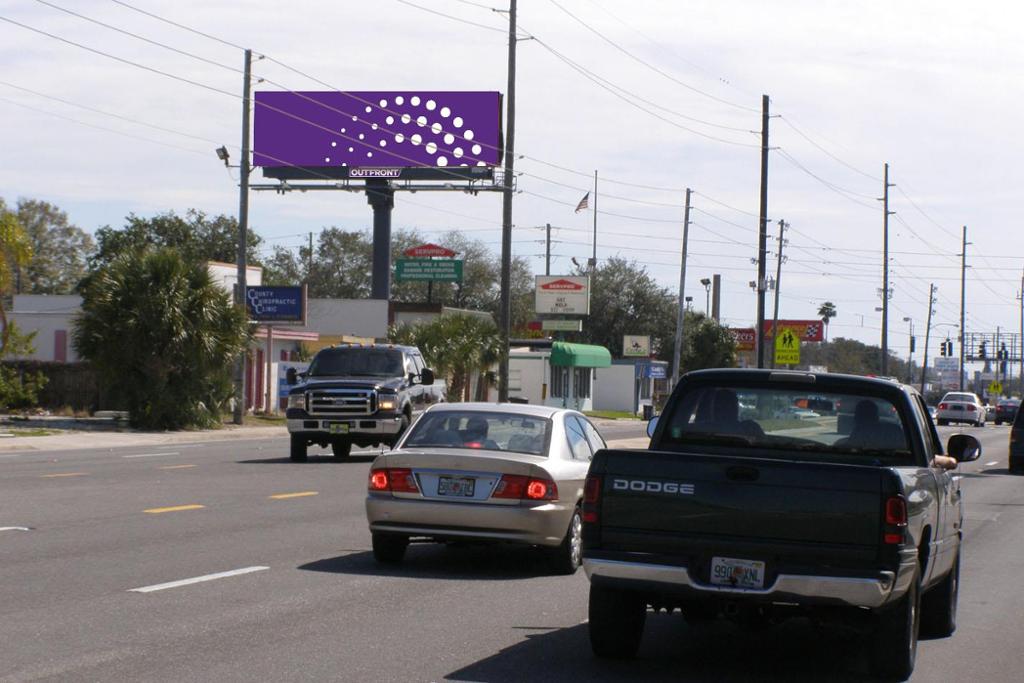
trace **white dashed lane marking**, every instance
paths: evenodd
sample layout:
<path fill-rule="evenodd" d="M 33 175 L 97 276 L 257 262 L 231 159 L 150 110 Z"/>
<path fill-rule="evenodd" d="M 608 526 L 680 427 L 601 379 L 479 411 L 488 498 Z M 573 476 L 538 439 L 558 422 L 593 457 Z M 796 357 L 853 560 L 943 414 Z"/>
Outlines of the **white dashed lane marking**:
<path fill-rule="evenodd" d="M 172 452 L 147 453 L 139 454 L 123 455 L 122 458 L 130 459 L 135 458 L 142 458 L 155 457 L 168 456 L 179 455 L 180 453 L 176 451 Z"/>
<path fill-rule="evenodd" d="M 266 566 L 254 566 L 234 570 L 211 574 L 164 583 L 130 589 L 129 592 L 147 593 L 185 586 L 198 583 L 211 581 L 266 570 L 270 568 Z"/>

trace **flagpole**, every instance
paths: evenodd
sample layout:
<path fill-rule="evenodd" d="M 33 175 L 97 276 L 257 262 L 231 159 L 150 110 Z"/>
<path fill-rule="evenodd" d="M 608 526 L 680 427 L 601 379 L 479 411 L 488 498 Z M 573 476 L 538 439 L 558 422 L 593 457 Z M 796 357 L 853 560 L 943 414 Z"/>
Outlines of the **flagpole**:
<path fill-rule="evenodd" d="M 598 171 L 595 169 L 594 176 L 594 191 L 593 214 L 593 250 L 591 262 L 591 271 L 596 270 L 597 258 L 597 210 L 598 206 L 597 199 L 597 189 Z"/>

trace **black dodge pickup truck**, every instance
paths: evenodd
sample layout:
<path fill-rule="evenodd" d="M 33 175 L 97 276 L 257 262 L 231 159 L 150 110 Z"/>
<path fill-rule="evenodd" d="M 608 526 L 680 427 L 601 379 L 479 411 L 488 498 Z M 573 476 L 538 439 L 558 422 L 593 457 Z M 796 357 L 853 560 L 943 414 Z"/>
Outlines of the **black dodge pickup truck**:
<path fill-rule="evenodd" d="M 913 671 L 919 629 L 933 636 L 948 636 L 955 630 L 963 518 L 959 480 L 951 472 L 959 462 L 977 459 L 982 448 L 974 437 L 958 433 L 950 438 L 945 454 L 924 402 L 914 389 L 891 381 L 839 375 L 759 370 L 713 370 L 688 373 L 681 379 L 660 417 L 652 421 L 650 450 L 601 450 L 594 456 L 586 482 L 583 509 L 583 565 L 590 580 L 589 631 L 593 652 L 602 657 L 633 657 L 638 649 L 648 608 L 679 610 L 691 622 L 727 617 L 744 624 L 767 624 L 792 616 L 834 617 L 869 632 L 871 670 L 881 677 L 904 679 Z M 818 405 L 854 406 L 850 428 L 838 429 L 838 410 L 800 414 L 790 409 L 814 399 Z"/>
<path fill-rule="evenodd" d="M 348 458 L 352 446 L 393 445 L 417 415 L 431 405 L 445 400 L 443 382 L 435 382 L 433 372 L 426 367 L 420 351 L 416 347 L 387 344 L 341 344 L 320 350 L 313 359 L 306 373 L 299 374 L 289 371 L 287 380 L 290 385 L 286 416 L 290 439 L 290 460 L 306 461 L 308 444 L 330 445 L 336 458 Z"/>

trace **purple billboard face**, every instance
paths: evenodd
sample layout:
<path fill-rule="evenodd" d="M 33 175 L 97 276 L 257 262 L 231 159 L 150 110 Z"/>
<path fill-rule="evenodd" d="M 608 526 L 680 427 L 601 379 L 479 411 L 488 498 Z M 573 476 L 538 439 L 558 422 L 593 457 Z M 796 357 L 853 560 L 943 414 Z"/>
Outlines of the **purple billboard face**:
<path fill-rule="evenodd" d="M 443 167 L 496 166 L 500 161 L 501 98 L 499 92 L 340 92 L 256 92 L 255 97 L 254 126 L 254 165 L 265 167 Z"/>

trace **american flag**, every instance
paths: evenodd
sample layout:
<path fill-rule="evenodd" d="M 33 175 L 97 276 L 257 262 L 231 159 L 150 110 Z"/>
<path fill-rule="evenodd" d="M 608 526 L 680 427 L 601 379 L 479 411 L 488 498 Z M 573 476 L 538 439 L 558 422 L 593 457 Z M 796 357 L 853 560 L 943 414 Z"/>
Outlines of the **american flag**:
<path fill-rule="evenodd" d="M 580 201 L 576 207 L 574 213 L 578 213 L 583 210 L 587 209 L 589 206 L 589 191 Z"/>

